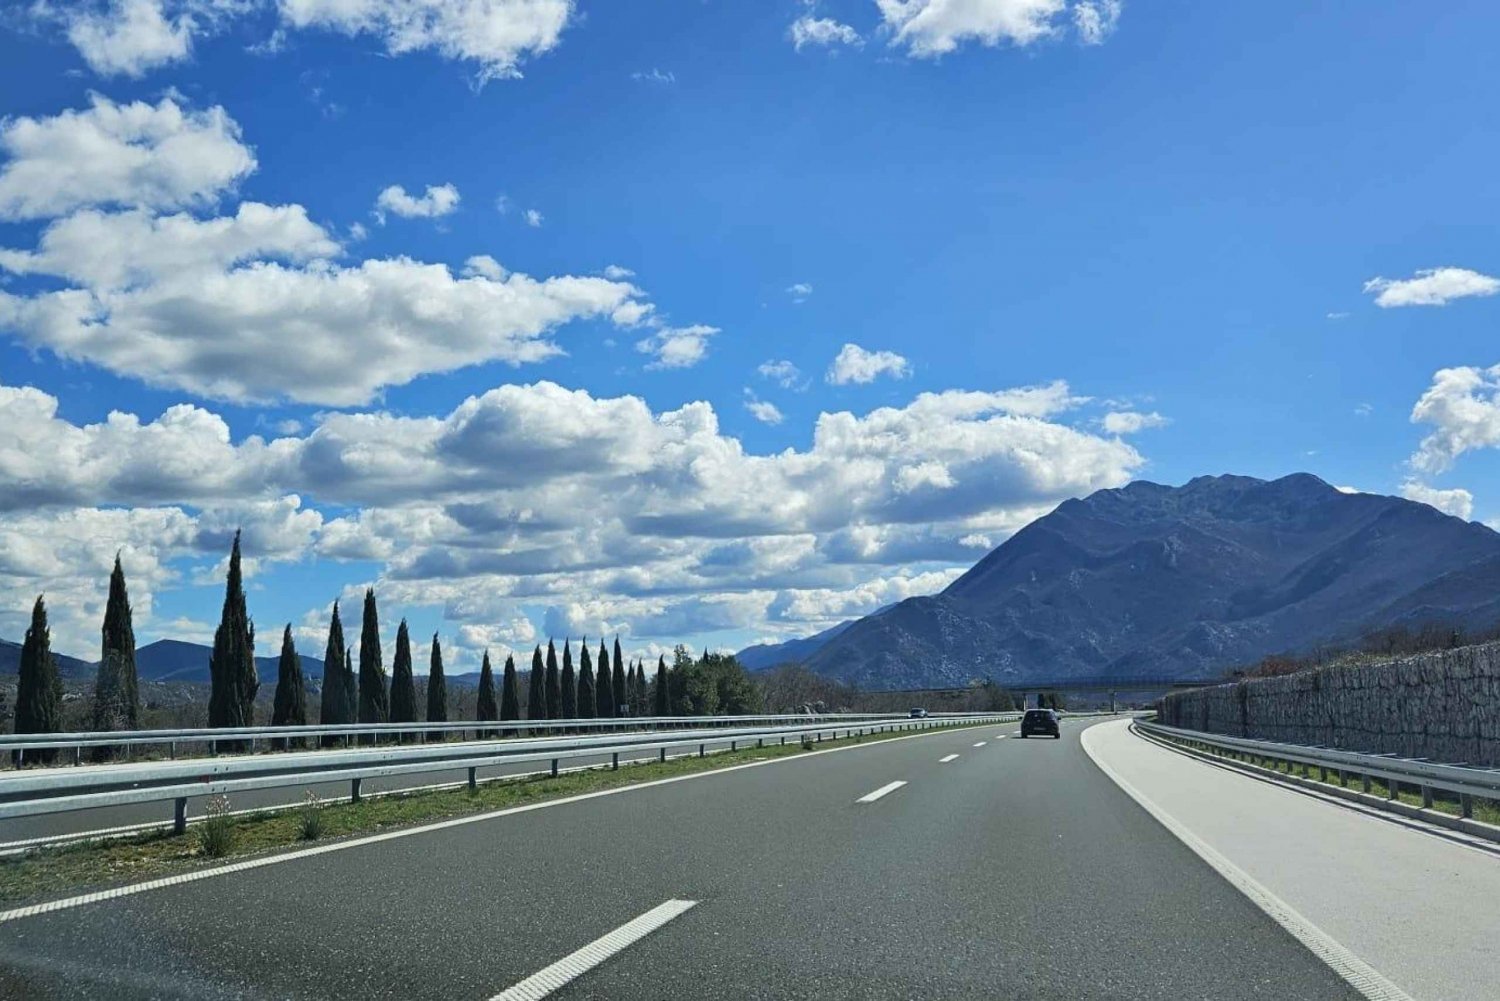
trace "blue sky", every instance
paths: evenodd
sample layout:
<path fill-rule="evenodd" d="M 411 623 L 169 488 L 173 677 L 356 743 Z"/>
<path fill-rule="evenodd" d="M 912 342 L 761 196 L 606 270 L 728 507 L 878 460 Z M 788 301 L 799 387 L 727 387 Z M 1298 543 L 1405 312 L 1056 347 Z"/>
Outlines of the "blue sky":
<path fill-rule="evenodd" d="M 441 633 L 465 670 L 479 654 L 606 630 L 638 653 L 799 635 L 943 584 L 1012 532 L 1067 497 L 1143 477 L 1174 484 L 1204 473 L 1315 473 L 1340 486 L 1407 495 L 1476 521 L 1497 519 L 1497 248 L 1495 11 L 1490 4 L 1328 4 L 1273 11 L 1257 5 L 1044 0 L 886 0 L 617 3 L 479 0 L 434 7 L 417 0 L 54 0 L 3 14 L 0 42 L 0 637 L 17 638 L 34 595 L 49 594 L 59 649 L 92 652 L 109 560 L 122 547 L 143 639 L 211 634 L 226 538 L 240 524 L 254 563 L 252 611 L 264 635 L 290 620 L 304 652 L 319 653 L 330 601 L 375 583 L 387 618 Z"/>

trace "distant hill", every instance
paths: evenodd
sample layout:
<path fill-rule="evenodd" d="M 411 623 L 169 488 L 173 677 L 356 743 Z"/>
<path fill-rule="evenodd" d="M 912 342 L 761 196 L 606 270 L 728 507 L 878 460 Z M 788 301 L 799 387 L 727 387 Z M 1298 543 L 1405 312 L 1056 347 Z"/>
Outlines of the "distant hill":
<path fill-rule="evenodd" d="M 801 663 L 828 642 L 846 630 L 858 620 L 848 620 L 814 635 L 775 644 L 759 644 L 743 649 L 736 654 L 736 658 L 747 670 L 758 671 L 790 663 Z"/>
<path fill-rule="evenodd" d="M 92 678 L 96 672 L 95 664 L 54 652 L 60 675 L 67 679 L 75 679 Z M 18 674 L 22 647 L 20 643 L 0 639 L 0 674 Z"/>
<path fill-rule="evenodd" d="M 136 656 L 138 678 L 144 681 L 164 681 L 208 684 L 211 647 L 183 641 L 164 639 L 137 648 Z M 97 674 L 97 662 L 89 662 L 55 653 L 62 676 L 69 679 L 91 680 Z M 0 638 L 0 674 L 16 674 L 19 667 L 20 645 Z M 274 685 L 279 663 L 279 644 L 277 656 L 256 658 L 257 669 L 263 682 L 268 680 Z M 300 659 L 305 678 L 322 679 L 323 661 L 303 654 Z"/>
<path fill-rule="evenodd" d="M 1240 476 L 1204 476 L 1177 488 L 1143 481 L 1066 502 L 1017 533 L 938 595 L 911 598 L 841 629 L 804 656 L 807 668 L 870 689 L 945 687 L 989 677 L 1002 684 L 1070 678 L 1209 678 L 1272 653 L 1303 651 L 1321 644 L 1348 642 L 1377 628 L 1438 622 L 1482 629 L 1500 622 L 1500 534 L 1406 499 L 1342 492 L 1308 473 L 1270 481 Z"/>
<path fill-rule="evenodd" d="M 162 639 L 138 648 L 136 653 L 137 673 L 142 680 L 185 682 L 208 684 L 210 680 L 209 665 L 212 650 L 209 646 L 177 640 Z M 279 665 L 279 636 L 277 656 L 259 656 L 255 658 L 258 673 L 263 682 L 268 679 L 274 684 Z M 300 660 L 304 677 L 321 679 L 323 672 L 323 661 L 302 653 Z"/>

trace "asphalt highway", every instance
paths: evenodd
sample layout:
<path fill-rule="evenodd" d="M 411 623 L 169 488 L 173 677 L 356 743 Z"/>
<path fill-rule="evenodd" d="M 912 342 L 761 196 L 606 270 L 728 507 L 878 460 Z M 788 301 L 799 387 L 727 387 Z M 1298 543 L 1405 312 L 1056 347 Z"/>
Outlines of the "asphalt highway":
<path fill-rule="evenodd" d="M 959 999 L 1347 999 L 1360 995 L 1122 792 L 1079 747 L 1081 721 L 1064 723 L 1062 740 L 1016 738 L 1014 724 L 946 731 L 813 754 L 413 834 L 0 922 L 0 998 L 260 998 Z"/>

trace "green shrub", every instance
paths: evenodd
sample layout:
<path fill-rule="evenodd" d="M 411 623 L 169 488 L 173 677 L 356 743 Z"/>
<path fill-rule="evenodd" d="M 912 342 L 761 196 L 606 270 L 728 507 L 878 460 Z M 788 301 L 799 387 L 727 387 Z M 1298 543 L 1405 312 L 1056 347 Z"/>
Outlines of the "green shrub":
<path fill-rule="evenodd" d="M 198 829 L 199 844 L 200 852 L 207 857 L 216 858 L 225 856 L 232 850 L 234 839 L 234 822 L 230 814 L 230 804 L 227 796 L 219 795 L 209 799 L 206 810 L 207 818 Z"/>
<path fill-rule="evenodd" d="M 298 830 L 299 838 L 303 840 L 316 840 L 321 836 L 323 829 L 323 805 L 312 790 L 308 790 L 304 796 L 303 805 L 299 808 L 298 823 Z"/>

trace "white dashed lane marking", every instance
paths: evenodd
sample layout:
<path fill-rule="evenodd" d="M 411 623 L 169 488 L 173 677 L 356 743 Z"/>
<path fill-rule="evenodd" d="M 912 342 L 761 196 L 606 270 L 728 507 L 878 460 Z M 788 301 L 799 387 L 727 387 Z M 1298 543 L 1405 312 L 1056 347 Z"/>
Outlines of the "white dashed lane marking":
<path fill-rule="evenodd" d="M 872 803 L 907 784 L 904 780 L 898 780 L 892 782 L 873 791 L 858 799 L 856 803 Z"/>

